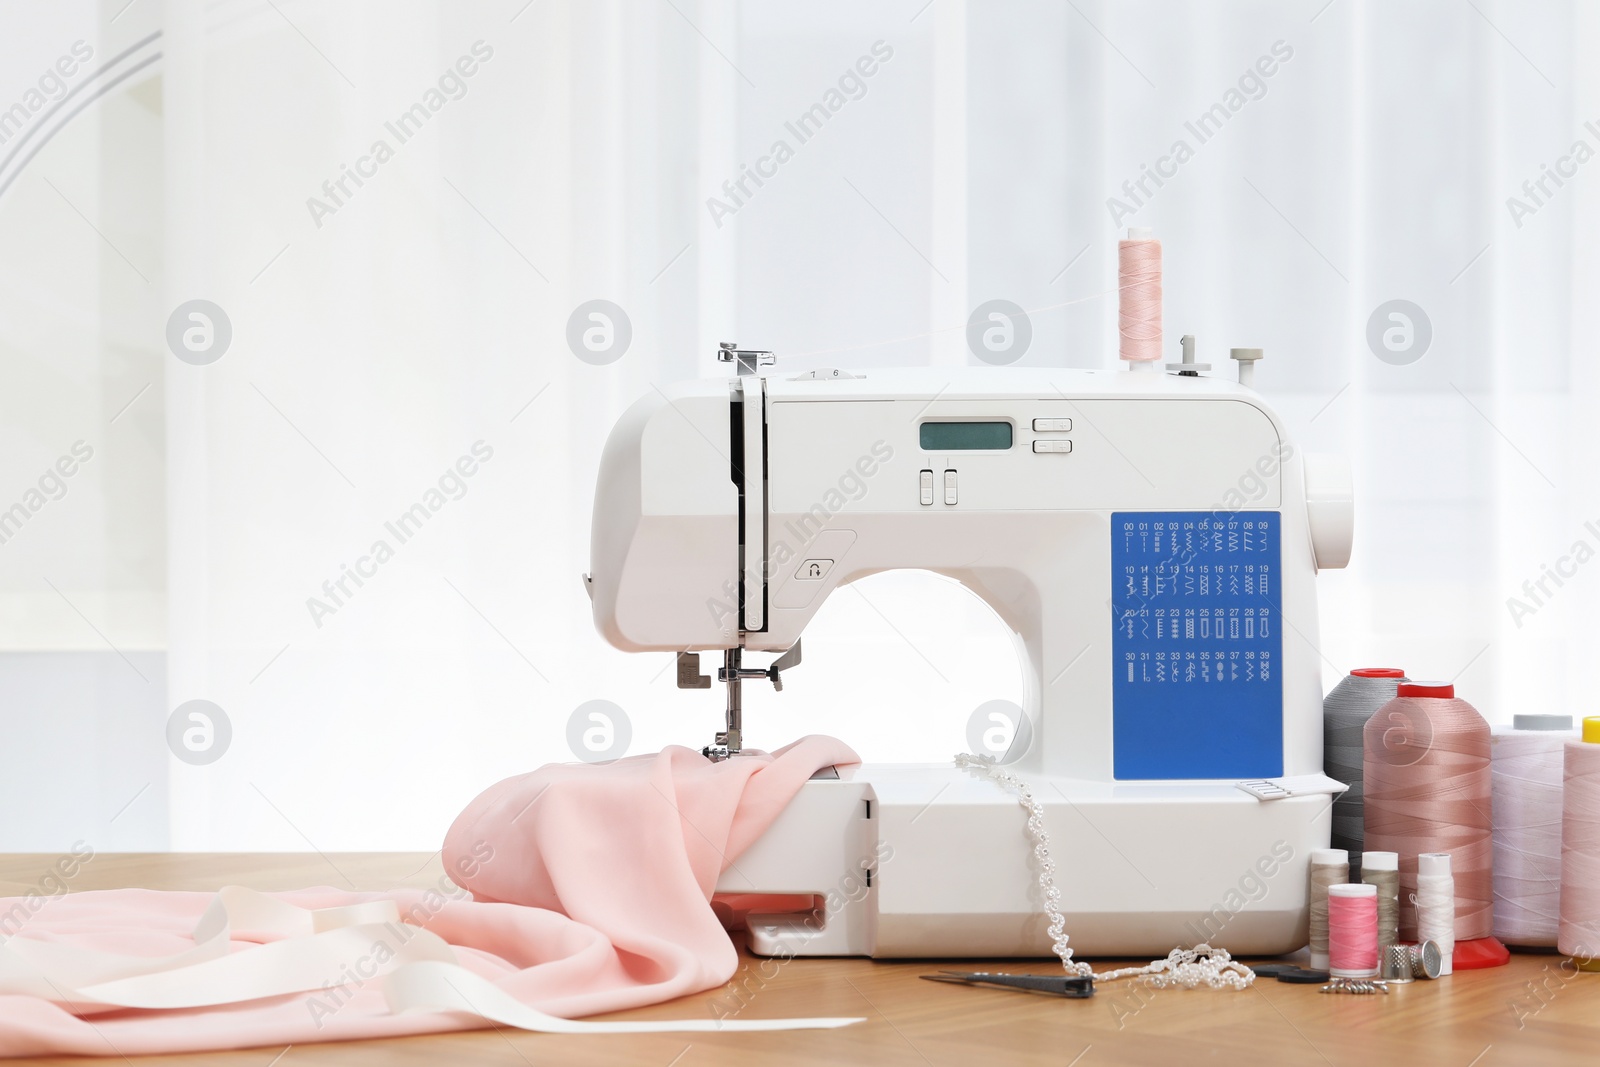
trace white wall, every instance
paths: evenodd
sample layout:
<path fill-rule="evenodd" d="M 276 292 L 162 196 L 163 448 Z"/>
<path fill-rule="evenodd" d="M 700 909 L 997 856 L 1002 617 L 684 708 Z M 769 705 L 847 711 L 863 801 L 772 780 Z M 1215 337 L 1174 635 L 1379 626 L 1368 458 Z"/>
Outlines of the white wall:
<path fill-rule="evenodd" d="M 1294 54 L 1131 220 L 1165 239 L 1168 335 L 1193 332 L 1214 364 L 1235 344 L 1267 348 L 1258 383 L 1291 419 L 1302 447 L 1351 454 L 1361 496 L 1356 560 L 1322 579 L 1325 676 L 1378 661 L 1450 678 L 1494 720 L 1535 705 L 1587 711 L 1584 649 L 1596 636 L 1595 576 L 1586 569 L 1518 628 L 1505 603 L 1600 518 L 1585 459 L 1592 454 L 1595 177 L 1588 166 L 1518 228 L 1504 202 L 1600 118 L 1594 75 L 1578 59 L 1596 39 L 1596 15 L 1580 4 L 1213 3 L 815 4 L 801 8 L 710 0 L 386 4 L 109 2 L 0 6 L 0 108 L 79 37 L 105 59 L 159 28 L 164 58 L 56 132 L 0 198 L 0 507 L 80 437 L 96 450 L 68 490 L 0 548 L 0 648 L 77 653 L 79 660 L 21 660 L 7 715 L 69 702 L 75 729 L 111 737 L 135 720 L 157 743 L 125 747 L 155 813 L 128 837 L 99 811 L 49 805 L 0 830 L 0 848 L 63 847 L 79 836 L 127 848 L 432 848 L 465 799 L 496 778 L 569 756 L 565 720 L 586 699 L 612 699 L 631 715 L 635 752 L 709 739 L 720 694 L 674 690 L 668 657 L 615 653 L 594 634 L 583 592 L 593 471 L 616 414 L 658 382 L 724 371 L 710 357 L 720 339 L 773 348 L 787 368 L 966 362 L 960 330 L 975 303 L 999 296 L 1036 311 L 1028 365 L 1108 366 L 1114 354 L 1114 300 L 1090 298 L 1114 287 L 1116 229 L 1106 203 L 1281 40 Z M 749 736 L 769 746 L 813 730 L 842 736 L 870 758 L 947 759 L 977 704 L 1021 692 L 1011 643 L 978 602 L 930 576 L 887 575 L 833 598 L 783 694 L 748 697 Z M 495 450 L 467 487 L 319 628 L 306 604 L 480 439 Z M 705 205 L 881 39 L 894 50 L 853 100 L 720 227 Z M 227 755 L 200 768 L 163 755 L 159 713 L 196 697 L 217 702 L 234 726 Z M 567 315 L 593 297 L 617 301 L 632 319 L 633 345 L 618 364 L 590 367 L 566 350 Z M 1411 366 L 1382 364 L 1365 344 L 1368 314 L 1394 297 L 1416 301 L 1432 319 L 1432 349 Z M 164 347 L 167 314 L 197 296 L 227 310 L 233 346 L 211 366 L 181 364 Z M 37 740 L 6 746 L 0 768 L 22 796 L 86 789 L 94 774 Z M 466 87 L 403 146 L 385 128 L 480 39 L 494 51 Z M 318 227 L 306 202 L 383 136 L 395 156 Z M 165 652 L 147 682 L 120 657 Z M 91 669 L 105 681 L 93 696 L 67 677 Z"/>

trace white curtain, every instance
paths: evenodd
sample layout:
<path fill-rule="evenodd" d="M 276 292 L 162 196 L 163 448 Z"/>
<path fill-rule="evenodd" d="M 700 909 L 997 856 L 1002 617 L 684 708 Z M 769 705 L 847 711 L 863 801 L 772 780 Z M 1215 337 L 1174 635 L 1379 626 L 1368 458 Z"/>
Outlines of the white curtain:
<path fill-rule="evenodd" d="M 586 700 L 611 700 L 629 716 L 632 752 L 707 742 L 720 717 L 719 694 L 674 689 L 670 657 L 616 653 L 595 634 L 583 590 L 593 478 L 605 434 L 625 406 L 668 380 L 727 373 L 712 357 L 720 340 L 776 350 L 782 369 L 971 362 L 961 330 L 974 305 L 1001 297 L 1033 311 L 1028 365 L 1108 367 L 1113 359 L 1117 228 L 1150 225 L 1165 242 L 1167 336 L 1192 332 L 1215 367 L 1234 345 L 1265 348 L 1257 386 L 1286 416 L 1302 450 L 1345 452 L 1357 470 L 1358 532 L 1352 567 L 1321 577 L 1324 684 L 1363 664 L 1449 679 L 1494 722 L 1525 710 L 1588 711 L 1587 652 L 1600 632 L 1595 569 L 1573 561 L 1577 541 L 1600 550 L 1595 454 L 1596 164 L 1573 162 L 1579 140 L 1600 151 L 1600 97 L 1590 63 L 1600 18 L 1589 4 L 1032 2 L 773 5 L 727 0 L 361 4 L 114 1 L 6 9 L 4 108 L 80 38 L 104 61 L 157 32 L 161 57 L 61 126 L 0 196 L 5 509 L 81 438 L 96 450 L 69 487 L 0 547 L 0 628 L 12 742 L 3 747 L 1 848 L 358 849 L 433 849 L 460 805 L 489 782 L 571 754 L 567 719 Z M 985 700 L 1021 698 L 1016 654 L 998 622 L 966 592 L 926 575 L 884 575 L 837 594 L 818 617 L 784 692 L 747 698 L 747 737 L 768 748 L 810 731 L 838 734 L 871 759 L 941 760 L 965 745 L 968 717 Z M 233 340 L 216 362 L 193 366 L 168 351 L 168 316 L 197 298 L 224 309 Z M 574 308 L 600 298 L 624 308 L 633 339 L 609 366 L 580 361 L 565 340 Z M 168 716 L 197 698 L 222 707 L 232 733 L 221 759 L 194 766 L 168 751 Z M 1368 318 L 1393 299 L 1423 309 L 1432 341 L 1414 363 L 1384 363 L 1368 345 Z M 429 517 L 403 541 L 387 527 L 421 502 Z M 829 115 L 801 138 L 793 127 L 820 102 Z"/>

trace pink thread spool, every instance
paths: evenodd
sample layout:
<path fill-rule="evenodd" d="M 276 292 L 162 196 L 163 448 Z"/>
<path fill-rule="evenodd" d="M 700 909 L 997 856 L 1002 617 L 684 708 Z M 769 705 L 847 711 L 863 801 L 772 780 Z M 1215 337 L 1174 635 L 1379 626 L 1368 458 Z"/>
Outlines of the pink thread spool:
<path fill-rule="evenodd" d="M 1455 892 L 1455 935 L 1458 942 L 1491 937 L 1493 921 L 1490 728 L 1473 706 L 1455 697 L 1453 686 L 1442 683 L 1406 682 L 1399 684 L 1398 695 L 1375 713 L 1364 729 L 1364 843 L 1367 848 L 1400 854 L 1400 941 L 1417 941 L 1417 874 L 1419 853 L 1449 852 Z"/>
<path fill-rule="evenodd" d="M 1328 886 L 1329 917 L 1329 972 L 1332 977 L 1353 978 L 1370 978 L 1378 973 L 1378 924 L 1377 887 L 1366 882 Z"/>
<path fill-rule="evenodd" d="M 1121 359 L 1135 366 L 1157 363 L 1161 358 L 1162 340 L 1162 274 L 1161 243 L 1145 228 L 1130 228 L 1126 239 L 1119 241 L 1119 354 Z"/>

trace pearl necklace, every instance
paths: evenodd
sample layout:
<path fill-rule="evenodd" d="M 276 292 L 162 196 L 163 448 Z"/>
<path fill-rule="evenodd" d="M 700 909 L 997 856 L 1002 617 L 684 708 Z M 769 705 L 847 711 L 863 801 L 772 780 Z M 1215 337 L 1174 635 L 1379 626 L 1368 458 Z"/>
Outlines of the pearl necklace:
<path fill-rule="evenodd" d="M 1028 813 L 1027 827 L 1034 842 L 1034 855 L 1039 865 L 1038 883 L 1043 897 L 1045 914 L 1049 922 L 1047 933 L 1067 975 L 1095 978 L 1098 982 L 1140 977 L 1145 985 L 1158 989 L 1171 988 L 1193 989 L 1202 985 L 1215 989 L 1245 990 L 1255 979 L 1254 971 L 1234 960 L 1227 951 L 1201 942 L 1191 949 L 1175 948 L 1165 958 L 1140 967 L 1130 967 L 1097 974 L 1089 964 L 1074 960 L 1060 905 L 1062 895 L 1054 880 L 1055 865 L 1050 855 L 1048 834 L 1044 826 L 1044 810 L 1024 780 L 999 766 L 992 756 L 961 753 L 954 758 L 956 767 L 971 770 L 1017 794 L 1020 806 Z"/>

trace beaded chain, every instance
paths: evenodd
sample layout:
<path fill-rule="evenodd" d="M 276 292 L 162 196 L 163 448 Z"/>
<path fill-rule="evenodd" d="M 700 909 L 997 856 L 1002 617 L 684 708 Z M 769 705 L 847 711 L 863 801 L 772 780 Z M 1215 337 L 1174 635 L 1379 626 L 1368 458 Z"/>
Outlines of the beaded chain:
<path fill-rule="evenodd" d="M 1034 855 L 1039 865 L 1038 883 L 1042 893 L 1052 947 L 1068 975 L 1106 981 L 1139 976 L 1149 987 L 1192 989 L 1202 985 L 1215 989 L 1245 990 L 1255 979 L 1254 971 L 1232 959 L 1228 951 L 1202 943 L 1191 949 L 1175 948 L 1166 957 L 1141 967 L 1130 967 L 1097 974 L 1089 964 L 1074 960 L 1060 905 L 1062 895 L 1054 880 L 1055 864 L 1051 858 L 1042 805 L 1033 797 L 1031 789 L 1020 777 L 1000 767 L 992 756 L 962 753 L 955 756 L 955 766 L 977 772 L 1018 795 L 1020 806 L 1028 813 L 1027 827 L 1034 842 Z"/>

